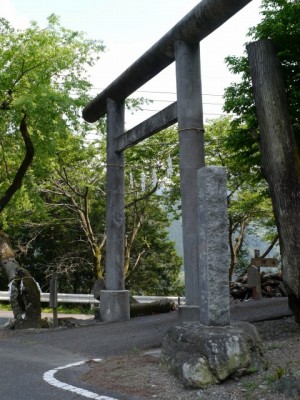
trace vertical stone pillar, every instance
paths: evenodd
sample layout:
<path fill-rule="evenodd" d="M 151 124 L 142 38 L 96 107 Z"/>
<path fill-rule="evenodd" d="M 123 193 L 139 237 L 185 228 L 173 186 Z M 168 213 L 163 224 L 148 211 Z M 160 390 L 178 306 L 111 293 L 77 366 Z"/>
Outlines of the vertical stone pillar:
<path fill-rule="evenodd" d="M 124 106 L 124 102 L 118 103 L 111 99 L 107 99 L 107 171 L 106 194 L 106 290 L 101 291 L 100 312 L 100 316 L 101 320 L 109 322 L 128 319 L 130 315 L 129 302 L 129 292 L 124 290 L 125 286 L 124 275 L 125 219 L 124 210 L 124 154 L 116 151 L 115 138 L 124 133 L 125 124 L 124 119 L 125 110 Z"/>
<path fill-rule="evenodd" d="M 179 314 L 180 322 L 199 321 L 199 303 L 200 299 L 199 288 L 197 237 L 197 170 L 204 166 L 203 112 L 202 107 L 201 82 L 200 71 L 200 54 L 199 43 L 195 44 L 189 44 L 178 40 L 175 44 L 176 76 L 177 90 L 177 108 L 179 139 L 180 177 L 182 213 L 183 246 L 184 254 L 185 288 L 186 305 L 180 307 Z"/>
<path fill-rule="evenodd" d="M 230 325 L 229 279 L 228 272 L 229 259 L 228 240 L 227 196 L 226 175 L 226 170 L 222 167 L 210 166 L 202 168 L 198 171 L 198 218 L 199 240 L 199 272 L 200 292 L 201 296 L 200 301 L 200 323 L 207 325 L 218 325 L 223 326 Z"/>

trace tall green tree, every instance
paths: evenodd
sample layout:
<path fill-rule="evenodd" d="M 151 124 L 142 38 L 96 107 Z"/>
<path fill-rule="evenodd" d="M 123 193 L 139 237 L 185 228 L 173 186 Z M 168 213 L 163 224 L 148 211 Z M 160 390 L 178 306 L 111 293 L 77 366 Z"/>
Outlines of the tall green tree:
<path fill-rule="evenodd" d="M 78 119 L 80 109 L 88 100 L 88 90 L 91 86 L 87 78 L 87 66 L 93 64 L 103 49 L 103 44 L 85 38 L 83 34 L 65 29 L 60 25 L 57 17 L 53 15 L 48 18 L 48 26 L 43 30 L 34 22 L 24 31 L 15 30 L 6 19 L 0 19 L 0 223 L 1 229 L 7 229 L 8 225 L 15 224 L 19 213 L 25 220 L 29 212 L 39 211 L 42 202 L 35 190 L 37 182 L 40 178 L 50 175 L 57 150 L 71 135 L 87 133 L 89 128 Z M 1 250 L 0 260 L 8 278 L 12 283 L 11 298 L 17 327 L 40 326 L 40 314 L 39 294 L 32 277 L 16 261 L 6 235 L 1 234 L 0 246 Z M 22 298 L 22 287 L 20 283 L 24 278 L 32 283 L 32 289 L 27 291 L 30 299 Z"/>
<path fill-rule="evenodd" d="M 244 144 L 240 141 L 238 147 L 234 139 L 238 135 L 243 136 L 247 135 L 248 130 L 244 123 L 240 126 L 231 124 L 232 118 L 228 117 L 222 117 L 208 122 L 205 129 L 206 165 L 220 165 L 226 167 L 227 171 L 228 184 L 228 192 L 227 196 L 228 208 L 228 233 L 230 254 L 229 279 L 232 280 L 245 246 L 245 241 L 248 235 L 253 234 L 253 231 L 268 227 L 267 231 L 274 237 L 274 221 L 271 203 L 266 183 L 263 178 L 259 167 L 252 162 L 259 156 L 259 146 L 254 142 L 250 148 L 246 140 Z"/>
<path fill-rule="evenodd" d="M 177 206 L 180 195 L 178 189 L 179 172 L 178 157 L 178 134 L 176 129 L 169 128 L 153 136 L 140 144 L 126 151 L 126 180 L 127 184 L 126 197 L 126 237 L 125 260 L 125 273 L 127 286 L 135 293 L 167 295 L 172 295 L 180 294 L 183 289 L 178 280 L 182 259 L 177 255 L 173 244 L 168 238 L 168 231 L 172 218 L 177 218 L 180 213 Z"/>
<path fill-rule="evenodd" d="M 225 107 L 226 111 L 237 113 L 237 120 L 245 122 L 249 132 L 247 138 L 249 142 L 257 139 L 261 151 L 263 172 L 269 185 L 279 236 L 283 267 L 283 275 L 289 298 L 289 304 L 295 315 L 297 321 L 300 322 L 300 247 L 299 242 L 294 238 L 299 236 L 299 211 L 293 217 L 293 211 L 300 209 L 299 201 L 300 197 L 300 127 L 299 122 L 300 100 L 300 66 L 299 62 L 300 56 L 299 50 L 300 32 L 300 5 L 299 1 L 277 0 L 262 0 L 262 7 L 263 20 L 259 25 L 251 29 L 249 34 L 252 40 L 260 41 L 272 39 L 275 46 L 275 53 L 281 64 L 281 71 L 286 92 L 276 97 L 278 99 L 286 96 L 288 105 L 285 110 L 285 120 L 289 120 L 289 130 L 274 111 L 271 120 L 276 126 L 272 134 L 269 129 L 270 139 L 266 141 L 266 127 L 261 124 L 259 132 L 252 89 L 252 85 L 257 83 L 251 81 L 247 57 L 230 57 L 226 60 L 232 72 L 241 74 L 241 83 L 233 85 L 227 89 Z M 274 176 L 275 169 L 270 168 L 271 162 L 275 165 L 280 164 L 280 176 Z M 269 55 L 265 52 L 262 71 L 269 61 Z M 277 143 L 280 154 L 270 147 L 273 141 Z M 275 86 L 280 80 L 274 80 Z M 274 100 L 281 104 L 284 101 Z M 287 149 L 285 154 L 280 150 Z M 275 108 L 267 107 L 268 111 Z M 288 224 L 289 235 L 286 230 Z M 291 146 L 285 145 L 292 142 Z"/>
<path fill-rule="evenodd" d="M 19 197 L 23 194 L 20 190 L 23 184 L 26 192 L 33 196 L 34 200 L 30 205 L 39 204 L 31 188 L 36 180 L 51 173 L 53 160 L 58 149 L 63 143 L 69 139 L 71 134 L 86 134 L 90 128 L 78 118 L 80 109 L 86 102 L 88 98 L 88 90 L 91 86 L 87 78 L 87 66 L 92 65 L 98 58 L 100 53 L 104 48 L 101 43 L 89 40 L 81 33 L 68 30 L 61 26 L 57 17 L 53 15 L 48 18 L 48 26 L 43 30 L 34 22 L 24 31 L 15 30 L 5 19 L 0 19 L 0 136 L 1 158 L 0 211 L 3 211 L 18 190 Z M 5 217 L 1 216 L 3 225 Z M 30 165 L 32 170 L 28 173 Z"/>
<path fill-rule="evenodd" d="M 64 209 L 70 212 L 65 214 L 70 219 L 77 218 L 81 231 L 79 237 L 83 235 L 88 244 L 92 255 L 93 274 L 95 279 L 103 278 L 104 273 L 103 262 L 106 235 L 105 234 L 105 163 L 102 158 L 98 145 L 91 144 L 78 138 L 74 138 L 69 144 L 62 149 L 59 153 L 56 166 L 53 171 L 51 178 L 46 180 L 44 184 L 40 186 L 40 190 L 44 194 L 45 202 L 52 212 L 56 209 Z"/>
<path fill-rule="evenodd" d="M 148 286 L 148 294 L 156 285 L 156 290 L 162 292 L 159 284 L 155 284 L 164 276 L 168 277 L 169 287 L 164 283 L 164 292 L 172 293 L 181 265 L 181 259 L 176 255 L 173 244 L 168 241 L 167 234 L 167 228 L 170 223 L 168 213 L 172 207 L 172 202 L 175 195 L 171 189 L 176 186 L 173 179 L 177 179 L 176 164 L 174 162 L 174 173 L 170 176 L 171 161 L 170 156 L 176 155 L 177 144 L 174 140 L 174 131 L 166 131 L 142 144 L 126 151 L 126 165 L 125 169 L 126 189 L 125 213 L 126 217 L 126 235 L 124 271 L 127 287 L 133 288 L 133 281 L 135 291 Z M 64 209 L 64 224 L 68 220 L 76 219 L 81 232 L 77 232 L 77 240 L 72 234 L 72 241 L 81 245 L 84 240 L 90 251 L 92 257 L 84 253 L 87 261 L 93 265 L 93 271 L 94 279 L 105 278 L 105 173 L 106 169 L 105 150 L 105 139 L 104 137 L 91 144 L 77 140 L 78 148 L 75 139 L 59 152 L 59 159 L 51 177 L 40 188 L 44 195 L 51 212 L 57 214 L 58 210 Z M 67 270 L 71 258 L 61 254 L 59 265 L 64 262 Z M 157 261 L 156 270 L 160 270 L 161 278 L 152 271 L 153 260 L 150 264 L 150 258 Z M 148 266 L 142 278 L 138 271 L 144 268 Z M 75 254 L 77 245 L 73 247 Z M 138 273 L 140 279 L 135 278 Z M 162 136 L 164 141 L 162 146 Z"/>

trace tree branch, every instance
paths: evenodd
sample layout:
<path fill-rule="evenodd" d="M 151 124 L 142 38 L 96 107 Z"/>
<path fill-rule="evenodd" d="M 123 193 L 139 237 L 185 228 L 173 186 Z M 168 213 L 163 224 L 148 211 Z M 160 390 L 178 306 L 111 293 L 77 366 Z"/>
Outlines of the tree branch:
<path fill-rule="evenodd" d="M 125 208 L 128 208 L 132 206 L 137 204 L 140 201 L 144 200 L 148 198 L 154 193 L 155 193 L 158 187 L 158 181 L 156 184 L 149 192 L 145 193 L 146 194 L 142 196 L 125 205 Z"/>
<path fill-rule="evenodd" d="M 5 193 L 0 200 L 0 211 L 1 213 L 13 196 L 22 186 L 23 179 L 31 164 L 33 160 L 34 154 L 34 147 L 32 141 L 28 132 L 26 120 L 26 114 L 24 114 L 20 124 L 20 131 L 22 135 L 25 146 L 26 153 L 24 158 L 11 184 Z"/>
<path fill-rule="evenodd" d="M 279 238 L 278 233 L 273 240 L 270 245 L 266 250 L 260 257 L 261 258 L 265 258 L 273 248 L 277 242 Z"/>

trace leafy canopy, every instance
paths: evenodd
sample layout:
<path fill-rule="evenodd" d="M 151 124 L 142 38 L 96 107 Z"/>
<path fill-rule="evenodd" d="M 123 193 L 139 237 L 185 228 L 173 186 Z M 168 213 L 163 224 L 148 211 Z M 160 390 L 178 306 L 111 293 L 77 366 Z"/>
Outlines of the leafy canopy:
<path fill-rule="evenodd" d="M 276 45 L 277 55 L 281 61 L 289 104 L 290 117 L 292 122 L 296 139 L 300 148 L 300 45 L 300 2 L 292 0 L 263 0 L 261 7 L 262 21 L 256 26 L 250 29 L 248 36 L 250 37 L 251 41 L 263 39 L 272 39 Z M 238 122 L 246 122 L 250 132 L 257 129 L 257 124 L 249 71 L 247 56 L 239 57 L 229 56 L 226 60 L 230 70 L 235 74 L 240 74 L 242 82 L 231 85 L 225 92 L 225 111 L 236 113 Z"/>
<path fill-rule="evenodd" d="M 26 30 L 15 30 L 6 19 L 0 19 L 0 165 L 0 198 L 11 183 L 24 157 L 24 143 L 20 131 L 20 123 L 26 115 L 26 128 L 33 144 L 34 150 L 34 158 L 31 170 L 28 170 L 22 186 L 9 205 L 14 210 L 20 207 L 24 210 L 32 208 L 36 211 L 40 202 L 36 194 L 35 185 L 39 179 L 50 175 L 56 162 L 55 157 L 60 148 L 64 148 L 67 142 L 73 138 L 74 134 L 84 136 L 93 128 L 82 121 L 79 117 L 82 108 L 88 100 L 88 91 L 91 85 L 88 79 L 87 68 L 96 62 L 104 48 L 101 42 L 87 39 L 83 33 L 71 31 L 62 27 L 54 14 L 48 18 L 48 26 L 44 29 L 40 28 L 36 22 L 32 22 Z M 1 217 L 4 224 L 9 211 L 5 210 Z"/>

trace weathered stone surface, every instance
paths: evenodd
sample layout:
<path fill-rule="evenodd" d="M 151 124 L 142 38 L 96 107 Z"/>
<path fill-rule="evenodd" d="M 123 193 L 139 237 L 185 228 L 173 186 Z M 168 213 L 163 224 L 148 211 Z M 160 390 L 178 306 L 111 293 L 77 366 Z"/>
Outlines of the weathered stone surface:
<path fill-rule="evenodd" d="M 15 319 L 14 324 L 14 329 L 41 328 L 41 314 L 40 291 L 36 282 L 26 269 L 19 267 L 18 266 L 15 277 L 11 284 L 11 304 Z"/>
<path fill-rule="evenodd" d="M 109 322 L 122 321 L 130 319 L 130 295 L 129 291 L 125 290 L 102 290 L 100 296 L 101 299 L 100 304 L 100 317 L 101 321 L 105 322 Z"/>
<path fill-rule="evenodd" d="M 100 300 L 100 296 L 101 290 L 105 290 L 106 286 L 105 287 L 105 282 L 104 278 L 100 278 L 96 280 L 93 286 L 92 291 L 91 291 L 94 296 L 97 300 Z"/>
<path fill-rule="evenodd" d="M 40 293 L 38 285 L 28 271 L 20 266 L 14 257 L 14 253 L 8 236 L 4 232 L 0 231 L 0 266 L 2 266 L 10 283 L 10 300 L 14 316 L 14 322 L 9 325 L 11 329 L 41 328 L 41 314 Z"/>
<path fill-rule="evenodd" d="M 215 166 L 209 166 L 198 169 L 198 249 L 200 300 L 200 311 L 199 322 L 205 325 L 228 326 L 230 322 L 229 287 L 228 266 L 229 256 L 228 247 L 227 187 L 226 176 L 226 168 Z"/>
<path fill-rule="evenodd" d="M 262 350 L 260 338 L 254 326 L 245 322 L 241 322 L 228 326 L 205 326 L 198 323 L 187 323 L 170 328 L 167 332 L 163 340 L 161 360 L 162 364 L 166 366 L 170 372 L 179 378 L 187 388 L 204 388 L 212 384 L 221 382 L 232 376 L 239 376 L 253 372 L 263 367 L 264 363 L 262 356 Z"/>

